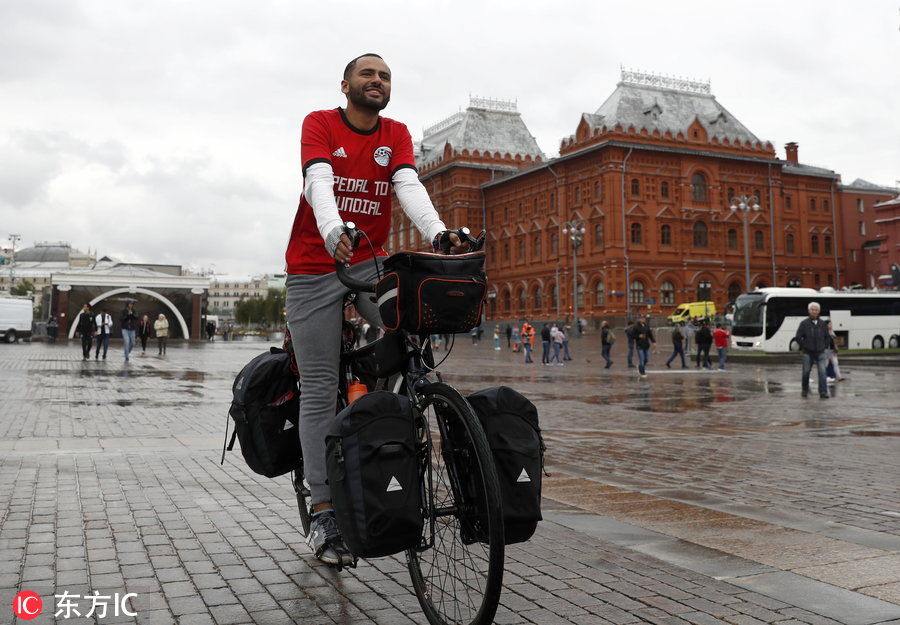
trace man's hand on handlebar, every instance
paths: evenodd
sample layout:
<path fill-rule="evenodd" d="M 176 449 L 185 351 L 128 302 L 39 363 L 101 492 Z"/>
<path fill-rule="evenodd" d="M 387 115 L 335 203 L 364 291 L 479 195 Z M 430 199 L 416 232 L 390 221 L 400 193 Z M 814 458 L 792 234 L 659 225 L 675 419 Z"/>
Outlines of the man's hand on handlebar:
<path fill-rule="evenodd" d="M 442 232 L 437 235 L 432 243 L 435 252 L 439 252 L 445 255 L 453 255 L 466 253 L 472 251 L 478 251 L 483 247 L 484 241 L 484 231 L 477 239 L 472 236 L 468 228 L 464 227 L 455 230 L 447 230 Z"/>
<path fill-rule="evenodd" d="M 336 261 L 343 263 L 348 262 L 353 255 L 352 247 L 352 243 L 349 237 L 345 234 L 341 234 L 339 242 L 334 252 L 334 257 Z"/>

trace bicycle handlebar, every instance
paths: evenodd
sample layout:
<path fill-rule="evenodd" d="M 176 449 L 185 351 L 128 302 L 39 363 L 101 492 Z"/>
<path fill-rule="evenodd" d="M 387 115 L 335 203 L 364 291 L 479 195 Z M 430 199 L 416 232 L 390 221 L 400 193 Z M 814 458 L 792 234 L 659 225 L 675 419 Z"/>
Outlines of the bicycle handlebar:
<path fill-rule="evenodd" d="M 484 229 L 477 238 L 472 236 L 467 226 L 454 230 L 444 231 L 439 241 L 439 246 L 444 254 L 448 254 L 452 246 L 449 236 L 450 233 L 456 233 L 462 243 L 468 243 L 470 252 L 478 251 L 483 248 L 486 236 Z M 371 293 L 375 292 L 375 284 L 353 278 L 349 273 L 349 264 L 336 261 L 335 266 L 336 274 L 341 283 L 353 291 Z M 355 227 L 354 222 L 347 222 L 344 227 L 344 233 L 350 238 L 352 250 L 356 248 L 362 235 L 361 231 Z"/>

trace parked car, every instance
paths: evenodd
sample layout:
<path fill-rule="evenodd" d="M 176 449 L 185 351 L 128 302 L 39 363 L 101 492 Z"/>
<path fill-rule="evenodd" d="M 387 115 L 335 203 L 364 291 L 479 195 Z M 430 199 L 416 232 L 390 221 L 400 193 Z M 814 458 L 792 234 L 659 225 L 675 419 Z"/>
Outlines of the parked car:
<path fill-rule="evenodd" d="M 0 339 L 4 339 L 8 343 L 16 342 L 21 338 L 30 338 L 32 334 L 33 314 L 33 303 L 30 297 L 1 296 L 0 301 Z"/>

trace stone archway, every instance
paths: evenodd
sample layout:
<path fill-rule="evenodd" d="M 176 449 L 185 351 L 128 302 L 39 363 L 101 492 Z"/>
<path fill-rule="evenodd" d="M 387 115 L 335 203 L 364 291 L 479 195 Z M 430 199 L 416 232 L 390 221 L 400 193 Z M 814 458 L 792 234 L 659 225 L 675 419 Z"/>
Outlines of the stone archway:
<path fill-rule="evenodd" d="M 188 338 L 190 335 L 186 322 L 183 316 L 174 304 L 166 297 L 154 291 L 144 288 L 138 287 L 134 288 L 130 287 L 123 287 L 107 291 L 96 297 L 89 302 L 90 306 L 93 308 L 95 304 L 110 297 L 124 293 L 139 293 L 147 295 L 160 301 L 168 307 L 181 327 L 183 337 Z M 69 329 L 68 338 L 73 339 L 78 326 L 74 322 Z"/>

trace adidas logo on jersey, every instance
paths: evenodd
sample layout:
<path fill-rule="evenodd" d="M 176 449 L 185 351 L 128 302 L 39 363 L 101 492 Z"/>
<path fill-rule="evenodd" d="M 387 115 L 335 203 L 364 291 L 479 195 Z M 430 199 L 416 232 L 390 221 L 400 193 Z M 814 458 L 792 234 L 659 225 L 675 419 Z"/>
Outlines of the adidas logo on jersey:
<path fill-rule="evenodd" d="M 343 158 L 347 158 L 348 156 L 345 151 L 343 147 L 340 147 L 332 153 L 333 156 Z"/>

